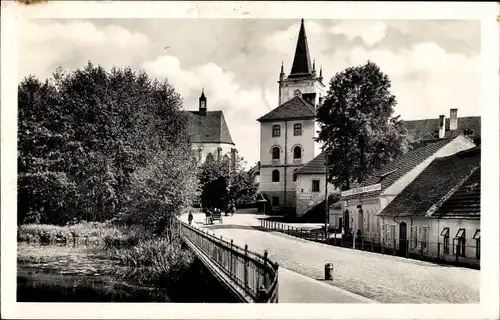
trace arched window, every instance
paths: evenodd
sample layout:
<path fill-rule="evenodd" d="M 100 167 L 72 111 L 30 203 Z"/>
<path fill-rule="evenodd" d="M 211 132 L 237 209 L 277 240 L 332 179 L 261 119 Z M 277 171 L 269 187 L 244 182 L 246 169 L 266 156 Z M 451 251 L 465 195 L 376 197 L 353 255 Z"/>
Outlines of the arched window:
<path fill-rule="evenodd" d="M 302 124 L 298 123 L 297 123 L 295 124 L 294 125 L 294 136 L 298 136 L 302 135 Z"/>
<path fill-rule="evenodd" d="M 281 126 L 279 125 L 273 125 L 272 130 L 272 137 L 280 137 Z"/>
<path fill-rule="evenodd" d="M 212 154 L 213 153 L 208 153 L 206 157 L 206 162 L 214 162 L 214 158 Z"/>
<path fill-rule="evenodd" d="M 272 152 L 272 158 L 273 160 L 277 160 L 280 159 L 280 148 L 278 147 L 273 147 Z"/>
<path fill-rule="evenodd" d="M 280 174 L 278 170 L 273 170 L 272 173 L 272 182 L 279 182 L 280 180 Z"/>
<path fill-rule="evenodd" d="M 301 159 L 301 152 L 302 150 L 300 146 L 295 146 L 293 150 L 293 158 L 296 159 Z"/>
<path fill-rule="evenodd" d="M 294 182 L 297 181 L 297 176 L 296 171 L 299 169 L 295 169 L 293 172 L 293 180 Z"/>
<path fill-rule="evenodd" d="M 228 155 L 227 154 L 223 156 L 223 162 L 225 163 L 229 163 L 230 159 Z"/>

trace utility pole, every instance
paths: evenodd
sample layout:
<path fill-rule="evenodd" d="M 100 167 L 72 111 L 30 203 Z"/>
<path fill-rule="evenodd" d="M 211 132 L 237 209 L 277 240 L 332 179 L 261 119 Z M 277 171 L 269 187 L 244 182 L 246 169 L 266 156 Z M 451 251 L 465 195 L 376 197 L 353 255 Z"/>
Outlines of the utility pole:
<path fill-rule="evenodd" d="M 325 154 L 325 240 L 328 245 L 329 243 L 329 232 L 328 228 L 329 216 L 328 193 L 328 181 L 329 161 L 329 156 Z"/>

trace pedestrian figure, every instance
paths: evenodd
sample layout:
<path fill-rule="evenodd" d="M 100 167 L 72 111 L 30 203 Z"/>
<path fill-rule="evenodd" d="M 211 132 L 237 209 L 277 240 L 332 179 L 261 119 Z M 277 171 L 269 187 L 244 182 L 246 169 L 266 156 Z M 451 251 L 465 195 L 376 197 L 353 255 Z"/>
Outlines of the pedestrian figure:
<path fill-rule="evenodd" d="M 234 202 L 231 202 L 231 209 L 230 213 L 231 211 L 231 216 L 233 216 L 236 210 L 236 208 Z"/>
<path fill-rule="evenodd" d="M 193 220 L 193 216 L 191 211 L 190 210 L 188 217 L 188 221 L 189 225 L 191 225 Z"/>
<path fill-rule="evenodd" d="M 210 209 L 208 209 L 205 214 L 206 214 L 206 224 L 210 223 L 211 215 Z"/>

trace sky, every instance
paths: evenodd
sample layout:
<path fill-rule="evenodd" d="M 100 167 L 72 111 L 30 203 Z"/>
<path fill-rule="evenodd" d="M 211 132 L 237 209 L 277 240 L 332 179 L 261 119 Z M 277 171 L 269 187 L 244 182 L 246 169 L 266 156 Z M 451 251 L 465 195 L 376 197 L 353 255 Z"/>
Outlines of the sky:
<path fill-rule="evenodd" d="M 44 79 L 51 76 L 57 66 L 70 70 L 84 67 L 89 60 L 106 68 L 129 66 L 138 70 L 143 69 L 151 76 L 162 80 L 167 79 L 181 95 L 185 110 L 198 109 L 198 98 L 204 86 L 208 110 L 222 110 L 239 153 L 251 165 L 259 160 L 259 124 L 256 119 L 278 106 L 278 79 L 282 61 L 287 75 L 290 71 L 300 24 L 299 18 L 291 20 L 277 19 L 41 19 L 23 20 L 20 27 L 19 58 L 19 78 L 32 74 Z M 363 64 L 370 60 L 378 64 L 382 71 L 390 76 L 393 91 L 398 103 L 395 114 L 406 120 L 436 118 L 441 114 L 449 116 L 449 108 L 458 108 L 458 116 L 480 116 L 480 22 L 471 20 L 306 20 L 305 25 L 311 58 L 315 59 L 317 70 L 322 65 L 325 85 L 337 73 L 348 67 Z"/>

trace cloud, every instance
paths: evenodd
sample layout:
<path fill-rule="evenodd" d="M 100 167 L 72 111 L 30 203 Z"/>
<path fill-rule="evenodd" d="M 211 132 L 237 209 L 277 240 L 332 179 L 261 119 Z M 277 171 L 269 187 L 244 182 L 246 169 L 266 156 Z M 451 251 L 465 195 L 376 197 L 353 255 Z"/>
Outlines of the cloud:
<path fill-rule="evenodd" d="M 20 37 L 20 76 L 32 74 L 42 78 L 49 77 L 58 65 L 70 70 L 83 67 L 89 60 L 106 68 L 129 66 L 136 69 L 144 69 L 153 77 L 169 80 L 183 97 L 185 109 L 197 109 L 201 87 L 205 88 L 209 110 L 223 110 L 233 138 L 240 152 L 251 164 L 259 159 L 259 125 L 256 119 L 277 106 L 278 94 L 277 80 L 282 60 L 287 74 L 291 68 L 300 22 L 288 25 L 282 21 L 258 21 L 214 20 L 210 21 L 174 20 L 134 20 L 111 20 L 87 20 L 31 20 L 22 22 Z M 479 115 L 480 87 L 479 50 L 469 46 L 460 52 L 461 43 L 452 31 L 462 26 L 456 21 L 451 29 L 441 22 L 351 21 L 306 21 L 305 25 L 311 57 L 316 59 L 316 67 L 323 66 L 323 74 L 326 82 L 337 73 L 348 67 L 374 61 L 392 80 L 392 90 L 399 103 L 395 111 L 405 119 L 436 118 L 440 114 L 448 114 L 450 108 L 458 108 L 459 116 Z M 389 28 L 395 28 L 405 35 L 403 45 L 400 38 L 389 37 Z M 467 43 L 474 39 L 471 25 L 466 25 Z M 162 48 L 167 44 L 172 47 L 167 52 Z"/>
<path fill-rule="evenodd" d="M 362 39 L 366 46 L 371 47 L 378 43 L 385 38 L 387 29 L 387 25 L 382 22 L 378 21 L 367 21 L 349 20 L 345 20 L 333 26 L 328 30 L 333 34 L 342 35 L 346 36 L 348 40 L 352 40 L 358 37 Z"/>
<path fill-rule="evenodd" d="M 311 54 L 316 57 L 317 66 L 322 65 L 326 82 L 337 73 L 348 67 L 363 64 L 370 60 L 376 63 L 391 79 L 393 93 L 396 97 L 398 102 L 396 113 L 407 119 L 437 118 L 439 114 L 449 114 L 449 108 L 459 108 L 459 116 L 479 115 L 480 83 L 480 54 L 471 55 L 456 53 L 450 53 L 437 43 L 428 41 L 422 42 L 416 42 L 408 46 L 400 47 L 396 44 L 377 48 L 376 44 L 384 40 L 387 27 L 383 22 L 374 21 L 343 21 L 332 26 L 325 26 L 321 27 L 317 24 L 313 24 L 312 32 L 306 27 Z M 288 29 L 271 33 L 263 42 L 270 50 L 294 52 L 295 44 L 290 40 L 291 34 L 297 34 L 300 25 L 296 24 Z M 362 43 L 358 42 L 348 46 L 336 44 L 339 39 L 331 37 L 335 35 L 343 34 L 352 42 L 357 38 L 363 39 Z M 315 51 L 311 50 L 313 42 L 309 38 L 313 38 L 320 43 L 320 47 L 325 50 Z M 408 32 L 409 24 L 402 24 L 397 26 L 403 32 Z M 313 36 L 309 37 L 311 32 Z"/>
<path fill-rule="evenodd" d="M 98 29 L 94 24 L 88 21 L 70 21 L 63 23 L 50 20 L 24 20 L 20 29 L 20 76 L 34 74 L 42 78 L 49 77 L 58 65 L 62 65 L 71 69 L 83 66 L 89 60 L 105 67 L 117 66 L 121 67 L 135 64 L 145 57 L 145 53 L 137 48 L 150 48 L 151 44 L 147 36 L 140 33 L 135 33 L 123 28 L 113 25 L 107 25 Z M 71 62 L 69 66 L 65 62 Z"/>

